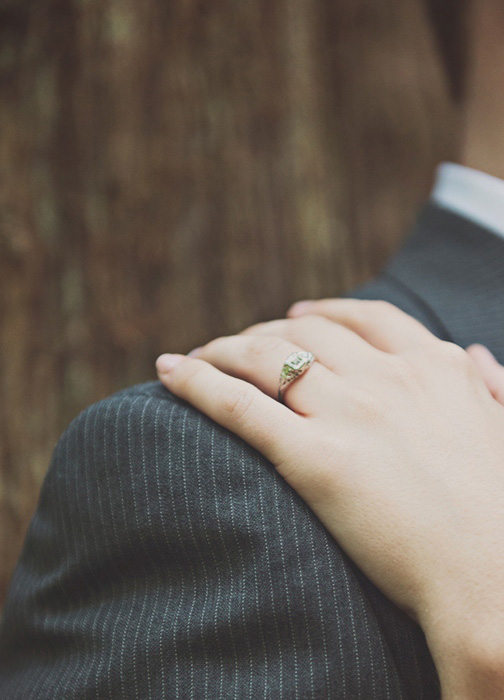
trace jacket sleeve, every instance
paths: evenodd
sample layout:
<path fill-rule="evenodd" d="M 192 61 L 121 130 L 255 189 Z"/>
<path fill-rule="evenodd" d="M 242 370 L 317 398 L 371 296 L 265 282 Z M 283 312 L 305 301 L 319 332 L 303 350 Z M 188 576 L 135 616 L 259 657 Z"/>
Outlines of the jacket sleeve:
<path fill-rule="evenodd" d="M 385 599 L 352 565 L 315 517 L 266 460 L 241 441 L 153 382 L 126 390 L 86 409 L 66 430 L 56 448 L 11 586 L 0 636 L 0 697 L 7 699 L 92 698 L 130 699 L 161 698 L 276 698 L 435 697 L 435 674 L 420 631 Z"/>

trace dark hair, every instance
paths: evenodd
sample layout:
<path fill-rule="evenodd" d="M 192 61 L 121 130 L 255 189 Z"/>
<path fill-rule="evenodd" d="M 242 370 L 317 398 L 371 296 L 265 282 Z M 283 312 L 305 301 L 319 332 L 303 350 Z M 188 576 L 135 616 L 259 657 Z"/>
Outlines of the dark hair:
<path fill-rule="evenodd" d="M 468 20 L 470 0 L 424 0 L 426 5 L 429 18 L 432 25 L 439 51 L 445 70 L 450 91 L 454 100 L 459 100 L 464 96 L 468 57 Z"/>

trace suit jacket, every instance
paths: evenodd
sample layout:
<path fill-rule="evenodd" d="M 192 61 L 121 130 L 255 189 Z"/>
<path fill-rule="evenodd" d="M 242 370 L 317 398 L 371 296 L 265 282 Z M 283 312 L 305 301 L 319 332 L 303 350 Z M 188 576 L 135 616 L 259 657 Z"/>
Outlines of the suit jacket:
<path fill-rule="evenodd" d="M 259 453 L 170 393 L 157 381 L 124 390 L 88 408 L 71 423 L 56 447 L 6 603 L 0 639 L 0 697 L 4 699 L 198 699 L 293 699 L 434 700 L 440 696 L 437 676 L 421 630 L 376 589 L 343 552 L 306 505 Z M 346 294 L 354 298 L 387 299 L 421 321 L 437 336 L 463 346 L 482 341 L 504 362 L 504 240 L 430 203 L 403 246 L 375 280 Z"/>

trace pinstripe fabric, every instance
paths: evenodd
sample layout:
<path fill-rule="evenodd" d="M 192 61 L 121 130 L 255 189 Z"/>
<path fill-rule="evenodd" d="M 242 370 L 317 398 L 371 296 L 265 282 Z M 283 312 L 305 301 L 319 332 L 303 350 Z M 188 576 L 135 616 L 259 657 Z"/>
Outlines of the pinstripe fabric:
<path fill-rule="evenodd" d="M 346 557 L 309 509 L 258 453 L 152 381 L 123 391 L 87 409 L 70 424 L 57 445 L 9 592 L 0 639 L 0 697 L 11 700 L 52 699 L 269 699 L 434 700 L 439 697 L 437 677 L 420 629 L 391 604 Z M 348 296 L 388 299 L 413 315 L 446 340 L 485 342 L 503 361 L 502 317 L 504 242 L 430 205 L 412 236 L 378 279 Z"/>

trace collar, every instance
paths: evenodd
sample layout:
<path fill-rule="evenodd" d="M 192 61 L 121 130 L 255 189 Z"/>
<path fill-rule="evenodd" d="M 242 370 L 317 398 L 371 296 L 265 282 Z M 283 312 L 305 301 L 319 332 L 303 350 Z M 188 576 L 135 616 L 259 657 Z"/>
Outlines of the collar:
<path fill-rule="evenodd" d="M 468 219 L 497 235 L 504 238 L 504 180 L 475 169 L 452 163 L 443 163 L 438 168 L 431 199 L 436 205 Z"/>

